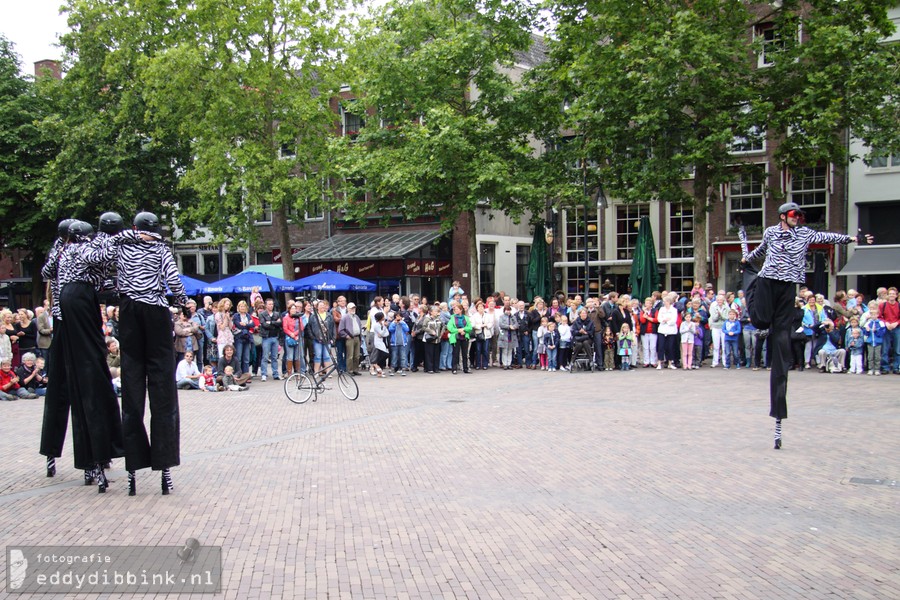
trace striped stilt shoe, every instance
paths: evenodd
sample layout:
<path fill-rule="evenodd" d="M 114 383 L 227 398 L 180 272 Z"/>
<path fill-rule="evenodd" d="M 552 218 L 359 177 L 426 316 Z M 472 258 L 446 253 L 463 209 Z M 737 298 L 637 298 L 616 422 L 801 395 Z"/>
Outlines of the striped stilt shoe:
<path fill-rule="evenodd" d="M 162 495 L 168 495 L 174 488 L 171 477 L 170 470 L 168 469 L 162 469 L 161 481 Z"/>
<path fill-rule="evenodd" d="M 89 486 L 93 484 L 96 476 L 95 468 L 89 469 L 84 469 L 84 485 Z"/>
<path fill-rule="evenodd" d="M 128 471 L 128 496 L 136 496 L 136 480 L 135 471 Z"/>
<path fill-rule="evenodd" d="M 98 485 L 98 493 L 106 493 L 109 483 L 102 466 L 98 464 L 96 470 L 96 477 Z"/>
<path fill-rule="evenodd" d="M 48 455 L 46 462 L 46 477 L 54 477 L 56 473 L 55 457 L 49 457 Z"/>

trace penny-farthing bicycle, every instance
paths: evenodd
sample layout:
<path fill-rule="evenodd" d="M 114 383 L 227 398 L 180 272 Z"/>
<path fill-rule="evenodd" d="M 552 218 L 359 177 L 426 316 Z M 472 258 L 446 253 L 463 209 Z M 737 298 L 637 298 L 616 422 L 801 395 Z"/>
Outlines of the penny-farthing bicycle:
<path fill-rule="evenodd" d="M 359 394 L 358 386 L 354 378 L 347 372 L 338 371 L 336 357 L 334 348 L 330 346 L 329 351 L 331 358 L 331 364 L 325 369 L 317 373 L 294 373 L 286 379 L 284 385 L 285 393 L 290 401 L 297 404 L 302 404 L 312 399 L 316 403 L 318 396 L 334 388 L 335 384 L 343 396 L 352 401 L 358 400 Z"/>

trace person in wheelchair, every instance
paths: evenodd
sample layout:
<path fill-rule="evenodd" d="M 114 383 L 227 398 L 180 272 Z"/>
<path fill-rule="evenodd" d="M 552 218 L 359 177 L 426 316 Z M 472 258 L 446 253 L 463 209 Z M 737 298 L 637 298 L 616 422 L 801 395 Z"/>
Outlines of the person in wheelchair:
<path fill-rule="evenodd" d="M 578 315 L 571 327 L 573 346 L 573 351 L 572 355 L 573 363 L 576 358 L 582 357 L 586 357 L 590 359 L 593 357 L 593 343 L 595 331 L 594 323 L 589 319 L 587 308 L 582 308 L 578 311 Z"/>

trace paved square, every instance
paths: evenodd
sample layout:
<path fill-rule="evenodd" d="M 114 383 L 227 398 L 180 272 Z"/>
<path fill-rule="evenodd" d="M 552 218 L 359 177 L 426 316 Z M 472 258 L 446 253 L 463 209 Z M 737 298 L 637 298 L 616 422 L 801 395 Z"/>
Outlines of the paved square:
<path fill-rule="evenodd" d="M 38 454 L 42 401 L 1 402 L 0 537 L 4 545 L 180 545 L 188 538 L 223 547 L 223 598 L 900 598 L 900 444 L 900 378 L 791 373 L 783 451 L 772 450 L 773 420 L 768 417 L 768 372 L 718 370 L 573 374 L 493 370 L 466 375 L 422 374 L 382 379 L 360 376 L 361 399 L 352 403 L 332 392 L 315 403 L 292 405 L 277 382 L 254 382 L 250 391 L 231 393 L 181 392 L 182 465 L 173 470 L 175 491 L 161 497 L 158 473 L 138 472 L 138 497 L 128 497 L 122 459 L 113 462 L 112 485 L 105 496 L 81 484 L 81 474 L 73 469 L 69 439 L 55 479 L 44 478 L 43 458 Z"/>

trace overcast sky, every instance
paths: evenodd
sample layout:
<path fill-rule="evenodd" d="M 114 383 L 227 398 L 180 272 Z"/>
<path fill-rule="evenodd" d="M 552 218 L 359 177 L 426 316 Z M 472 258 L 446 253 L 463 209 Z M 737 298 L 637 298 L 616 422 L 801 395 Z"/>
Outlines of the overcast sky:
<path fill-rule="evenodd" d="M 34 74 L 33 63 L 45 59 L 61 59 L 61 49 L 54 46 L 60 34 L 66 30 L 66 17 L 59 14 L 59 7 L 63 4 L 63 0 L 0 0 L 0 33 L 15 44 L 15 50 L 21 58 L 22 71 L 27 74 Z"/>

